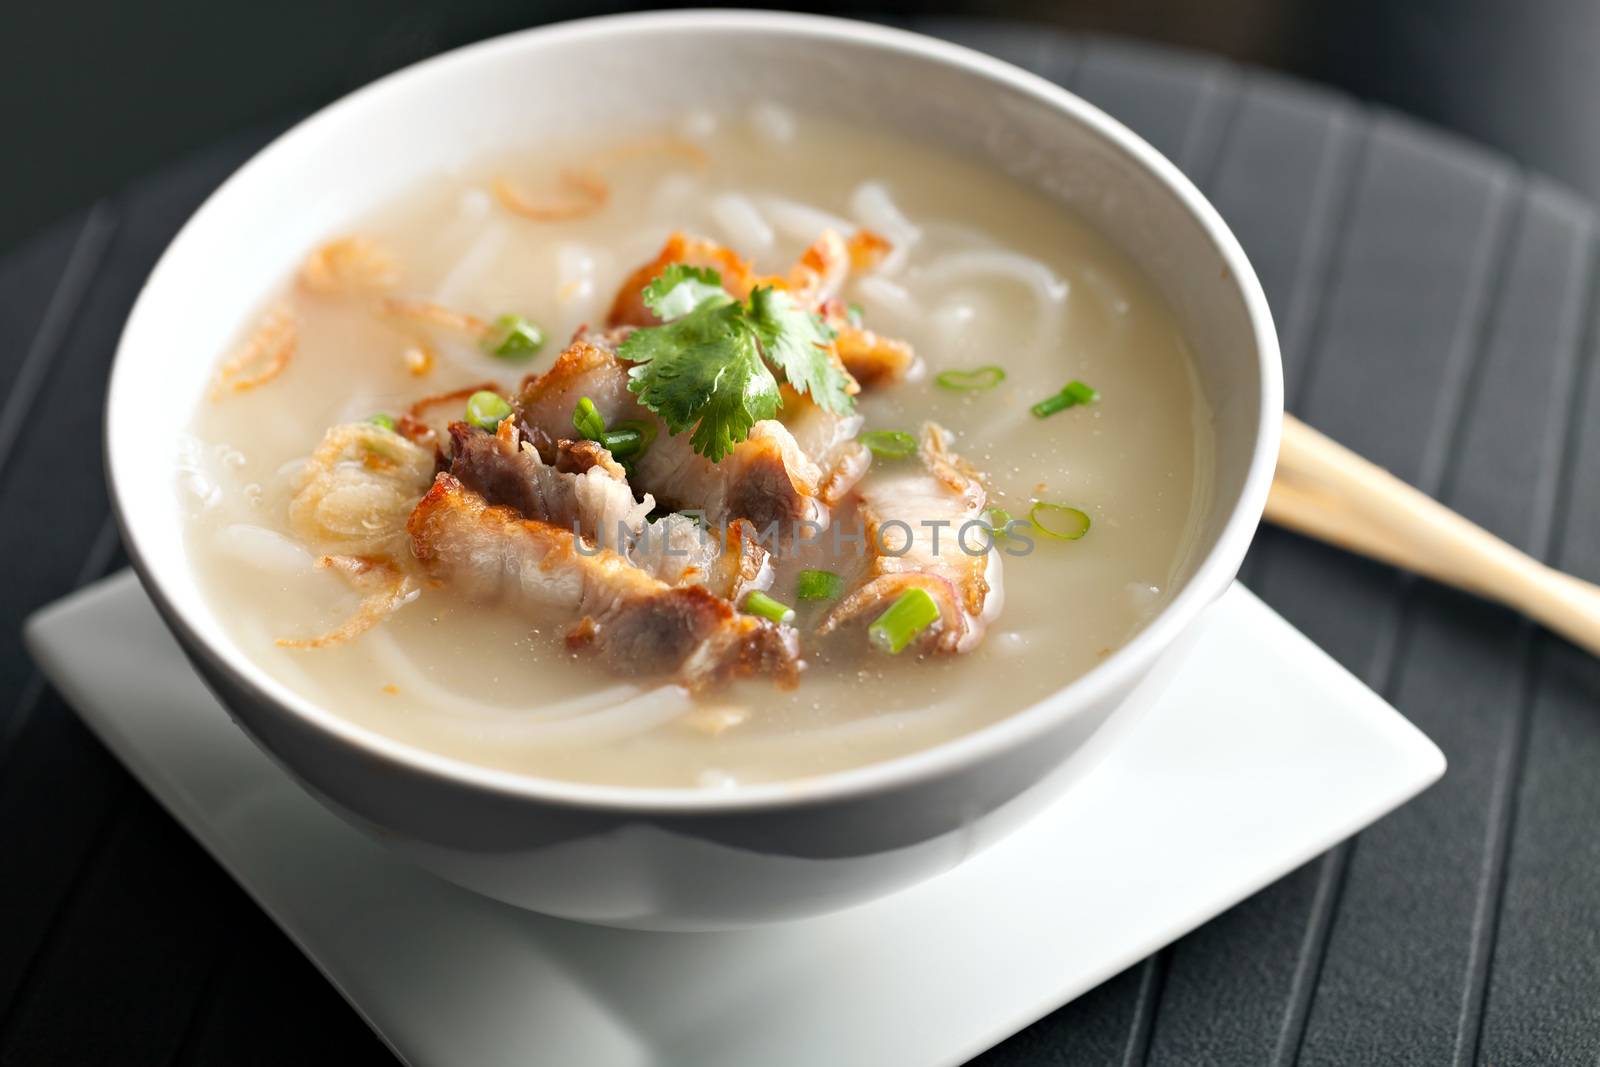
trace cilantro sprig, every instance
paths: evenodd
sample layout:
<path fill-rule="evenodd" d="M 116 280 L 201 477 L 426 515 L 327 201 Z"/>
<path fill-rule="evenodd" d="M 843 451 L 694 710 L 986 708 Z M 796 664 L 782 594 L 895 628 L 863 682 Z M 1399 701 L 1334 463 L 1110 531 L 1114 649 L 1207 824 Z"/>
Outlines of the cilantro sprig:
<path fill-rule="evenodd" d="M 636 330 L 620 345 L 619 356 L 631 362 L 629 389 L 677 435 L 693 426 L 692 448 L 716 462 L 745 439 L 756 421 L 774 417 L 782 405 L 776 373 L 825 409 L 841 415 L 854 409 L 847 378 L 827 349 L 835 334 L 819 317 L 797 305 L 785 291 L 757 286 L 746 301 L 737 301 L 722 287 L 720 275 L 713 269 L 678 264 L 670 266 L 642 292 L 644 302 L 665 324 Z"/>

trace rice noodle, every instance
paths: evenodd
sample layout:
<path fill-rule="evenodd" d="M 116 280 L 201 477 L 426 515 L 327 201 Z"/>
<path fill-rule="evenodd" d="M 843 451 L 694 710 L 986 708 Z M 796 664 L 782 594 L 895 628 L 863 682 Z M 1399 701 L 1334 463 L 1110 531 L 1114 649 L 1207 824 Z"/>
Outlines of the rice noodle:
<path fill-rule="evenodd" d="M 995 242 L 988 234 L 974 226 L 945 219 L 931 219 L 920 224 L 923 240 L 928 244 L 989 248 L 997 247 Z"/>
<path fill-rule="evenodd" d="M 976 308 L 970 298 L 970 294 L 960 294 L 948 298 L 940 304 L 930 318 L 936 336 L 945 340 L 947 344 L 951 341 L 960 341 L 968 328 L 978 316 Z"/>
<path fill-rule="evenodd" d="M 345 643 L 359 636 L 420 595 L 420 585 L 388 559 L 350 556 L 323 556 L 317 562 L 317 566 L 336 569 L 358 587 L 372 590 L 360 603 L 355 613 L 334 629 L 310 638 L 278 638 L 275 643 L 280 647 L 297 649 L 314 650 Z"/>
<path fill-rule="evenodd" d="M 858 279 L 855 283 L 855 290 L 864 299 L 872 303 L 874 311 L 886 311 L 903 323 L 908 324 L 919 322 L 925 317 L 922 307 L 906 288 L 886 278 L 875 275 L 869 275 Z"/>
<path fill-rule="evenodd" d="M 458 205 L 458 212 L 463 219 L 471 221 L 478 221 L 488 218 L 493 206 L 493 198 L 486 190 L 476 187 L 469 187 L 462 192 Z"/>
<path fill-rule="evenodd" d="M 594 295 L 596 287 L 595 279 L 599 260 L 593 249 L 583 244 L 568 242 L 560 245 L 556 251 L 558 286 L 557 293 L 559 301 L 566 303 L 584 300 Z"/>
<path fill-rule="evenodd" d="M 468 721 L 477 734 L 512 739 L 532 723 L 556 721 L 585 714 L 634 698 L 645 691 L 636 685 L 622 684 L 591 691 L 570 699 L 530 709 L 524 704 L 502 704 L 479 700 L 435 682 L 416 666 L 414 658 L 403 650 L 392 633 L 378 630 L 366 642 L 386 678 L 396 684 L 404 695 L 420 697 L 419 702 L 441 709 L 450 709 L 448 716 L 452 721 Z"/>
<path fill-rule="evenodd" d="M 899 209 L 885 185 L 874 180 L 860 184 L 851 195 L 850 205 L 853 216 L 861 226 L 879 233 L 889 240 L 893 248 L 877 267 L 878 272 L 888 275 L 896 274 L 903 266 L 911 250 L 922 238 L 921 229 L 910 221 Z"/>
<path fill-rule="evenodd" d="M 677 685 L 663 685 L 608 709 L 551 722 L 531 725 L 525 736 L 529 742 L 561 744 L 607 742 L 646 732 L 680 717 L 694 705 L 687 688 Z"/>
<path fill-rule="evenodd" d="M 203 442 L 188 433 L 178 437 L 176 470 L 179 475 L 179 485 L 194 501 L 199 512 L 209 511 L 222 502 L 223 494 L 211 465 L 212 461 Z"/>
<path fill-rule="evenodd" d="M 760 137 L 772 144 L 789 144 L 796 138 L 797 122 L 792 112 L 772 101 L 760 101 L 751 106 L 749 116 L 753 128 Z"/>
<path fill-rule="evenodd" d="M 695 199 L 700 189 L 701 181 L 693 176 L 679 172 L 663 175 L 656 184 L 649 198 L 651 216 L 659 218 L 674 218 Z M 653 248 L 660 244 L 660 240 L 653 238 L 646 245 Z"/>
<path fill-rule="evenodd" d="M 979 281 L 989 278 L 1007 279 L 1027 287 L 1034 295 L 1036 306 L 1036 322 L 1034 335 L 1042 343 L 1053 340 L 1058 334 L 1060 313 L 1070 291 L 1068 283 L 1058 277 L 1040 261 L 1021 254 L 1000 249 L 975 249 L 945 254 L 915 272 L 915 283 L 942 286 L 957 281 Z"/>
<path fill-rule="evenodd" d="M 756 197 L 754 202 L 773 226 L 787 237 L 809 243 L 820 233 L 829 229 L 846 234 L 857 227 L 849 220 L 815 206 L 785 197 L 767 195 Z"/>
<path fill-rule="evenodd" d="M 219 530 L 215 543 L 225 556 L 238 563 L 264 572 L 287 577 L 310 572 L 315 562 L 311 554 L 302 545 L 278 532 L 265 527 L 244 523 L 232 523 Z"/>
<path fill-rule="evenodd" d="M 1124 323 L 1129 312 L 1131 304 L 1125 292 L 1102 272 L 1090 266 L 1077 271 L 1076 276 L 1109 321 L 1119 324 Z"/>
<path fill-rule="evenodd" d="M 774 230 L 749 198 L 736 193 L 726 192 L 712 198 L 708 206 L 709 212 L 728 243 L 739 248 L 748 257 L 771 251 L 774 243 Z"/>
<path fill-rule="evenodd" d="M 716 134 L 719 125 L 717 117 L 714 112 L 704 108 L 691 111 L 684 118 L 680 126 L 683 135 L 692 140 L 699 141 L 708 140 Z"/>
<path fill-rule="evenodd" d="M 508 225 L 490 223 L 480 234 L 451 268 L 435 290 L 438 304 L 449 305 L 459 302 L 465 293 L 481 286 L 484 277 L 500 256 L 509 236 Z"/>

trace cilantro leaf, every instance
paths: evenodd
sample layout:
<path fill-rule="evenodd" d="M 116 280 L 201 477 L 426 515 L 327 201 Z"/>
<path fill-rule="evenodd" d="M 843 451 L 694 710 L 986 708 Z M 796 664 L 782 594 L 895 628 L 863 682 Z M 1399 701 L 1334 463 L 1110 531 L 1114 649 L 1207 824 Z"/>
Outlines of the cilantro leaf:
<path fill-rule="evenodd" d="M 732 303 L 732 297 L 722 288 L 720 276 L 714 269 L 680 264 L 671 264 L 643 290 L 642 297 L 645 304 L 663 321 L 669 321 L 683 317 L 705 304 L 714 302 L 718 304 Z"/>
<path fill-rule="evenodd" d="M 602 441 L 605 430 L 605 422 L 590 398 L 586 396 L 581 397 L 573 412 L 572 423 L 575 430 L 585 439 L 597 442 Z"/>
<path fill-rule="evenodd" d="M 747 436 L 755 421 L 774 417 L 781 405 L 777 382 L 761 357 L 755 334 L 745 320 L 742 306 L 729 300 L 726 304 L 707 301 L 691 313 L 659 327 L 634 330 L 617 350 L 620 357 L 635 364 L 629 371 L 629 389 L 639 397 L 641 403 L 662 418 L 673 435 L 695 426 L 691 441 L 695 450 L 716 462 Z"/>
<path fill-rule="evenodd" d="M 757 287 L 750 293 L 748 318 L 761 340 L 764 353 L 797 391 L 810 395 L 818 405 L 835 414 L 845 414 L 853 410 L 853 401 L 848 391 L 848 381 L 843 370 L 828 348 L 835 334 L 817 315 L 798 306 L 787 292 L 769 287 Z"/>
<path fill-rule="evenodd" d="M 829 348 L 834 335 L 818 316 L 800 307 L 786 291 L 758 286 L 742 304 L 722 288 L 720 274 L 711 269 L 674 263 L 642 290 L 643 301 L 665 324 L 636 329 L 622 342 L 617 355 L 631 363 L 629 387 L 643 406 L 660 416 L 674 435 L 693 427 L 692 447 L 715 463 L 747 437 L 755 421 L 774 417 L 782 405 L 774 368 L 795 388 L 832 413 L 843 414 L 853 409 L 848 378 Z"/>

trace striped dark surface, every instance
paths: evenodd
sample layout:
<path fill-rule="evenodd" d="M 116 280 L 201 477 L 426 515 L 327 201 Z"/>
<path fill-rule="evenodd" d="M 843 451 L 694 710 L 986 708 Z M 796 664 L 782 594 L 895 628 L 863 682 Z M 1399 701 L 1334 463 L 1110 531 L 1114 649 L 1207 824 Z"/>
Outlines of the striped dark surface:
<path fill-rule="evenodd" d="M 1445 780 L 1398 812 L 980 1058 L 983 1065 L 1534 1064 L 1594 1062 L 1600 1048 L 1600 663 L 1508 612 L 1269 528 L 1246 560 L 1246 583 L 1425 729 L 1450 758 Z M 1352 101 L 1215 60 L 1015 25 L 919 21 L 913 27 L 984 48 L 1073 89 L 1134 127 L 1196 179 L 1233 226 L 1263 279 L 1281 332 L 1291 409 L 1526 550 L 1590 579 L 1600 578 L 1600 375 L 1596 375 L 1595 216 L 1591 206 L 1498 157 Z M 0 1064 L 391 1063 L 387 1052 L 295 949 L 114 762 L 31 668 L 19 644 L 20 621 L 30 610 L 123 563 L 101 481 L 100 414 L 107 366 L 125 313 L 156 256 L 201 197 L 277 130 L 255 130 L 92 208 L 0 260 L 0 556 L 8 560 L 0 622 Z"/>

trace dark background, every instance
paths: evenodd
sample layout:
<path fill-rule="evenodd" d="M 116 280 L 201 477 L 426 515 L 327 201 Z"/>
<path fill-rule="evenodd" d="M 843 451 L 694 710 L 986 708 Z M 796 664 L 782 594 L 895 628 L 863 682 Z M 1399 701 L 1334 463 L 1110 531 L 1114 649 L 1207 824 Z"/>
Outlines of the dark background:
<path fill-rule="evenodd" d="M 398 66 L 479 37 L 600 9 L 473 0 L 453 4 L 85 5 L 22 6 L 0 5 L 0 376 L 0 859 L 0 1065 L 389 1063 L 392 1058 L 291 943 L 118 765 L 31 669 L 16 637 L 25 612 L 126 563 L 107 513 L 97 427 L 107 365 L 128 307 L 155 258 L 201 197 L 284 122 Z M 1595 581 L 1600 570 L 1600 215 L 1540 175 L 1600 198 L 1600 124 L 1593 119 L 1600 8 L 1571 2 L 1274 3 L 1075 2 L 898 7 L 867 12 L 893 21 L 926 14 L 1009 18 L 1014 34 L 946 21 L 944 31 L 1027 61 L 1041 39 L 1055 76 L 1131 124 L 1193 174 L 1239 234 L 1266 286 L 1283 339 L 1287 390 L 1296 413 L 1526 550 Z M 1268 527 L 1246 560 L 1245 583 L 1436 739 L 1451 761 L 1447 777 L 1409 805 L 1011 1039 L 979 1061 L 987 1067 L 1473 1064 L 1501 1067 L 1600 1062 L 1600 661 L 1499 609 Z M 1236 66 L 1120 44 L 1107 33 L 1228 56 Z M 1344 97 L 1252 73 L 1262 66 L 1339 88 Z M 1459 132 L 1457 141 L 1395 116 L 1400 111 Z"/>
<path fill-rule="evenodd" d="M 162 0 L 147 3 L 11 1 L 0 6 L 0 126 L 9 149 L 0 172 L 0 250 L 160 165 L 246 125 L 314 108 L 385 73 L 450 47 L 530 25 L 626 9 L 622 4 L 582 4 L 564 0 L 367 0 L 338 4 L 291 0 L 268 3 Z M 1496 147 L 1591 196 L 1600 196 L 1600 4 L 1571 0 L 1130 0 L 992 0 L 966 3 L 798 4 L 797 9 L 839 13 L 976 15 L 1041 21 L 1075 30 L 1124 34 L 1208 51 L 1307 77 L 1408 112 Z"/>

